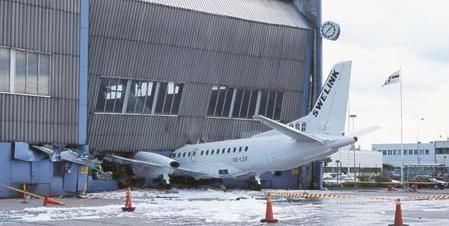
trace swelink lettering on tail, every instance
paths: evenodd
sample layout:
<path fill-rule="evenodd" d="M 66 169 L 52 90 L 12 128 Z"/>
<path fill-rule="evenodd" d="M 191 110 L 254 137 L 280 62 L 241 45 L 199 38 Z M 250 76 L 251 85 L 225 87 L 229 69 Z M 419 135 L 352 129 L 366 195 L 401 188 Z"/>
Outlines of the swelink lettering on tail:
<path fill-rule="evenodd" d="M 327 98 L 331 91 L 338 77 L 339 73 L 338 71 L 332 70 L 330 74 L 329 78 L 326 83 L 324 87 L 323 86 L 323 91 L 320 96 L 312 112 L 312 114 L 314 117 L 318 117 L 320 111 Z"/>

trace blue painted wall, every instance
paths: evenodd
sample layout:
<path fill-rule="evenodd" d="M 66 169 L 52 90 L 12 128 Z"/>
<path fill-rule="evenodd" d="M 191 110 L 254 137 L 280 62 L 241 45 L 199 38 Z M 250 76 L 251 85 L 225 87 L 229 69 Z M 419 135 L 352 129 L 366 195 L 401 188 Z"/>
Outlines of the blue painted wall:
<path fill-rule="evenodd" d="M 10 182 L 10 178 L 11 174 L 10 171 L 11 151 L 11 144 L 9 143 L 0 143 L 0 170 L 1 174 L 0 179 L 0 184 L 4 184 L 8 185 Z M 0 197 L 8 197 L 13 195 L 13 192 L 10 191 L 2 188 L 0 188 Z"/>
<path fill-rule="evenodd" d="M 88 108 L 87 104 L 88 86 L 88 55 L 89 27 L 89 0 L 81 0 L 80 5 L 80 60 L 79 99 L 79 114 L 78 137 L 78 144 L 82 145 L 86 145 L 88 143 L 87 138 L 87 124 Z"/>
<path fill-rule="evenodd" d="M 23 184 L 27 184 L 28 191 L 43 195 L 71 195 L 84 190 L 85 183 L 87 182 L 87 175 L 80 174 L 80 165 L 69 163 L 66 164 L 70 166 L 70 173 L 68 173 L 68 168 L 62 169 L 58 169 L 54 168 L 54 164 L 59 164 L 50 161 L 49 157 L 43 158 L 40 157 L 40 153 L 33 151 L 28 148 L 28 144 L 17 142 L 15 143 L 0 143 L 0 170 L 1 174 L 0 179 L 0 184 L 2 184 L 18 188 L 21 188 Z M 16 192 L 11 191 L 4 188 L 0 188 L 0 198 L 5 197 L 19 197 L 20 195 Z M 31 161 L 26 161 L 20 160 L 26 158 L 26 153 L 34 153 L 33 156 L 38 156 L 38 158 L 31 158 Z M 54 176 L 54 170 L 63 170 L 57 174 L 62 176 Z M 20 154 L 15 157 L 14 155 L 18 153 Z"/>

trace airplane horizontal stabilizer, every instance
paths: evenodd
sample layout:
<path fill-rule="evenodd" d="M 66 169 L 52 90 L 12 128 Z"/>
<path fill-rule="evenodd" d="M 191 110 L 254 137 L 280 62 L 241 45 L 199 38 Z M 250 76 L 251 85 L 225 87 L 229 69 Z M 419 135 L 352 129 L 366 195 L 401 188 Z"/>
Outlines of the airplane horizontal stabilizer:
<path fill-rule="evenodd" d="M 137 160 L 135 159 L 131 159 L 114 155 L 112 155 L 104 158 L 104 159 L 108 161 L 115 162 L 122 164 L 126 164 L 143 166 L 150 167 L 165 167 L 159 164 L 146 161 Z"/>
<path fill-rule="evenodd" d="M 300 142 L 314 142 L 323 143 L 322 141 L 318 139 L 305 134 L 293 128 L 286 125 L 270 119 L 260 115 L 255 115 L 254 118 L 263 124 L 271 128 Z"/>
<path fill-rule="evenodd" d="M 355 137 L 361 137 L 366 135 L 380 128 L 380 126 L 373 126 L 365 128 L 362 129 L 349 134 L 346 136 Z"/>

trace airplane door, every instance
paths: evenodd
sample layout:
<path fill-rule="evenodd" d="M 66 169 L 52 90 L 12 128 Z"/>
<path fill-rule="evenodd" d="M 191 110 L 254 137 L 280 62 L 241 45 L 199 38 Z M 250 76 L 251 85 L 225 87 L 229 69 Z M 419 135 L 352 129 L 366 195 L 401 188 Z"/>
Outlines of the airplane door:
<path fill-rule="evenodd" d="M 196 161 L 196 155 L 199 154 L 198 149 L 199 148 L 195 148 L 193 151 L 192 155 L 191 156 L 191 161 L 194 162 Z"/>

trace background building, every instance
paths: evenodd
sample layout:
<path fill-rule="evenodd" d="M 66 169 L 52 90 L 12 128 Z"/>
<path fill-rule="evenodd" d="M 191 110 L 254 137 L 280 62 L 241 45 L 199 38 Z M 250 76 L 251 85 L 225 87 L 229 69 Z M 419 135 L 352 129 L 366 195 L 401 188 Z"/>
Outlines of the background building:
<path fill-rule="evenodd" d="M 24 174 L 23 178 L 19 180 L 12 176 L 0 179 L 0 183 L 37 185 L 39 192 L 77 192 L 84 186 L 86 177 L 80 171 L 79 164 L 62 161 L 49 161 L 44 158 L 19 158 L 13 153 L 22 152 L 26 155 L 42 154 L 30 145 L 51 145 L 52 149 L 71 147 L 81 156 L 89 152 L 134 152 L 140 150 L 151 151 L 163 149 L 174 149 L 188 143 L 247 137 L 268 129 L 251 118 L 255 113 L 285 122 L 301 117 L 307 113 L 321 86 L 321 40 L 318 30 L 321 23 L 321 1 L 317 0 L 222 0 L 211 3 L 196 0 L 180 1 L 158 0 L 69 0 L 53 1 L 5 0 L 0 2 L 0 115 L 1 169 L 9 175 Z M 299 170 L 304 188 L 320 184 L 321 164 L 317 163 Z M 47 171 L 37 171 L 38 164 L 45 165 Z M 70 174 L 75 178 L 61 179 Z M 32 180 L 37 175 L 44 180 Z M 11 195 L 0 191 L 0 196 Z M 66 186 L 61 181 L 71 181 Z"/>
<path fill-rule="evenodd" d="M 434 143 L 403 143 L 403 157 L 404 165 L 435 164 L 435 147 Z M 395 167 L 401 167 L 401 144 L 373 144 L 371 150 L 381 152 L 383 156 L 383 163 L 391 165 Z"/>
<path fill-rule="evenodd" d="M 382 154 L 378 152 L 356 149 L 355 151 L 349 147 L 342 148 L 336 153 L 335 153 L 329 157 L 331 161 L 327 162 L 324 168 L 324 172 L 340 173 L 345 173 L 352 177 L 355 169 L 357 176 L 366 175 L 370 175 L 382 172 Z"/>
<path fill-rule="evenodd" d="M 405 178 L 412 178 L 416 175 L 425 174 L 436 176 L 445 176 L 448 172 L 448 164 L 446 161 L 449 155 L 449 141 L 435 141 L 428 143 L 408 143 L 403 145 L 403 156 L 405 172 L 404 170 Z M 393 176 L 400 177 L 401 155 L 401 144 L 372 144 L 372 150 L 382 153 L 383 157 L 383 162 L 392 166 L 397 169 L 393 172 Z"/>

